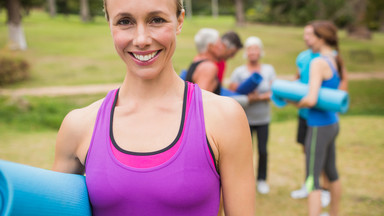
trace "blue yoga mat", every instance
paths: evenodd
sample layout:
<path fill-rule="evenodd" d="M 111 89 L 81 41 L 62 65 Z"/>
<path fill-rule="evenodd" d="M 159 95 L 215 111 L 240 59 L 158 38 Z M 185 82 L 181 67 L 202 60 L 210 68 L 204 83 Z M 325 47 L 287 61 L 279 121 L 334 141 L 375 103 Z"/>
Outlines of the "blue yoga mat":
<path fill-rule="evenodd" d="M 240 84 L 236 90 L 237 93 L 242 94 L 248 94 L 255 90 L 261 82 L 263 80 L 262 76 L 258 73 L 252 73 L 252 75 L 247 79 Z"/>
<path fill-rule="evenodd" d="M 182 69 L 179 75 L 183 80 L 186 80 L 187 74 L 187 70 L 186 69 Z"/>
<path fill-rule="evenodd" d="M 281 107 L 286 105 L 288 100 L 296 102 L 300 101 L 308 92 L 309 86 L 305 84 L 296 81 L 276 80 L 273 83 L 271 88 L 272 92 L 272 100 L 276 106 Z M 319 109 L 344 113 L 348 111 L 349 105 L 349 96 L 347 92 L 341 90 L 326 88 L 320 88 L 319 94 L 318 101 L 315 107 Z"/>
<path fill-rule="evenodd" d="M 222 87 L 220 95 L 225 96 L 230 96 L 228 97 L 244 94 L 242 95 L 246 95 L 250 93 L 256 89 L 263 79 L 261 75 L 258 73 L 253 73 L 249 78 L 245 80 L 240 84 L 236 90 L 236 92 L 230 90 Z"/>
<path fill-rule="evenodd" d="M 235 92 L 223 87 L 221 87 L 220 95 L 222 96 L 226 96 L 230 97 L 233 96 L 240 95 L 239 93 Z"/>
<path fill-rule="evenodd" d="M 91 215 L 91 208 L 89 203 L 88 194 L 85 182 L 85 177 L 81 175 L 69 174 L 56 172 L 11 162 L 0 160 L 0 216 L 17 215 L 17 216 L 30 215 L 77 215 L 86 216 Z"/>

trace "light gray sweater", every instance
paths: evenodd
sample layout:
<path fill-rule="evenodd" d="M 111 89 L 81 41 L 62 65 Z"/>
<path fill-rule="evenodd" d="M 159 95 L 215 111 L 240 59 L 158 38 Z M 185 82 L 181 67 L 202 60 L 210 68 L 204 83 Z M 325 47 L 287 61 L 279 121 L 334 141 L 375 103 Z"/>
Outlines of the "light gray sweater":
<path fill-rule="evenodd" d="M 253 126 L 256 125 L 261 125 L 269 123 L 271 119 L 270 105 L 269 101 L 261 101 L 249 103 L 247 96 L 239 95 L 239 96 L 232 97 L 239 102 L 243 107 L 247 116 L 249 124 Z M 265 93 L 270 91 L 272 83 L 276 77 L 275 71 L 272 65 L 266 64 L 262 64 L 260 74 L 263 78 L 262 82 L 259 85 L 254 91 L 256 91 L 261 94 Z M 241 83 L 251 76 L 252 71 L 248 71 L 247 65 L 243 65 L 236 68 L 232 74 L 230 80 L 231 83 L 236 83 L 240 84 Z"/>

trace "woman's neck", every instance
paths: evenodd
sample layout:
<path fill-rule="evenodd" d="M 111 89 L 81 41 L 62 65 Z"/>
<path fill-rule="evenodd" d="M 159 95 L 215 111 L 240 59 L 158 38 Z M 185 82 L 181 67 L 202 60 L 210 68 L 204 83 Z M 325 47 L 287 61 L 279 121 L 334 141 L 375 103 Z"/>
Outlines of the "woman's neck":
<path fill-rule="evenodd" d="M 131 74 L 127 74 L 121 87 L 120 88 L 119 99 L 120 104 L 122 104 L 129 100 L 130 101 L 135 101 L 140 103 L 144 102 L 148 102 L 164 98 L 175 97 L 183 96 L 184 83 L 172 68 L 172 70 L 169 69 L 161 72 L 158 76 L 151 79 L 146 79 L 140 78 L 136 76 L 132 76 Z"/>
<path fill-rule="evenodd" d="M 331 47 L 327 46 L 325 46 L 320 49 L 320 53 L 322 56 L 326 56 L 333 57 L 334 55 L 334 51 Z"/>
<path fill-rule="evenodd" d="M 215 62 L 219 61 L 218 60 L 215 56 L 208 52 L 204 53 L 202 53 L 195 57 L 194 59 L 195 61 L 202 60 L 209 60 Z"/>
<path fill-rule="evenodd" d="M 250 71 L 259 70 L 261 66 L 261 65 L 259 61 L 248 61 L 247 66 Z"/>

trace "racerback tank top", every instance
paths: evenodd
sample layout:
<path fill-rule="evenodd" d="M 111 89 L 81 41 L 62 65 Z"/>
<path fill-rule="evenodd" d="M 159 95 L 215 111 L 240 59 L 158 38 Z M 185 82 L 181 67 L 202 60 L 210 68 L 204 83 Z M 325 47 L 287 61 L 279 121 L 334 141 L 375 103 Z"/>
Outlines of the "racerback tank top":
<path fill-rule="evenodd" d="M 307 124 L 312 127 L 330 125 L 338 122 L 338 116 L 336 112 L 332 111 L 328 111 L 322 110 L 315 108 L 310 108 L 308 114 Z M 318 58 L 323 58 L 331 68 L 333 74 L 332 77 L 327 80 L 322 81 L 321 87 L 324 87 L 333 89 L 337 89 L 339 85 L 341 80 L 336 69 L 327 57 L 322 56 Z"/>
<path fill-rule="evenodd" d="M 191 64 L 187 72 L 186 78 L 185 80 L 189 82 L 193 82 L 192 78 L 195 71 L 198 66 L 198 65 L 207 60 L 199 60 L 201 61 L 194 62 Z M 217 74 L 216 78 L 218 82 L 218 84 L 216 88 L 214 89 L 213 93 L 220 95 L 221 93 L 221 82 L 220 82 Z M 219 71 L 219 68 L 218 69 Z"/>
<path fill-rule="evenodd" d="M 140 168 L 123 163 L 114 155 L 111 137 L 111 112 L 113 108 L 117 90 L 109 92 L 99 109 L 89 150 L 87 155 L 86 166 L 86 182 L 93 213 L 95 215 L 217 215 L 220 201 L 220 178 L 215 168 L 206 138 L 201 91 L 199 86 L 185 82 L 188 88 L 193 88 L 188 109 L 182 120 L 181 129 L 175 141 L 179 143 L 175 151 L 160 162 L 155 163 L 148 167 Z M 168 147 L 158 153 L 163 153 L 175 148 Z"/>

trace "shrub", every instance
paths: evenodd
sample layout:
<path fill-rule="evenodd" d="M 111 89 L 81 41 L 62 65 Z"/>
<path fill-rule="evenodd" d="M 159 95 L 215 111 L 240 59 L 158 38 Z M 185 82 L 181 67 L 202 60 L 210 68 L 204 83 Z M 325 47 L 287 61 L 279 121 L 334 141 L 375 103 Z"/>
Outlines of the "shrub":
<path fill-rule="evenodd" d="M 23 59 L 17 57 L 3 56 L 0 55 L 0 86 L 2 86 L 6 85 L 20 81 L 25 80 L 29 77 L 29 69 L 30 67 L 27 61 Z"/>

